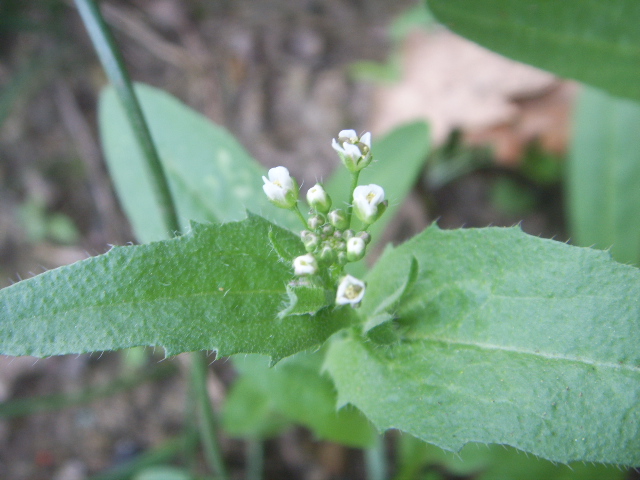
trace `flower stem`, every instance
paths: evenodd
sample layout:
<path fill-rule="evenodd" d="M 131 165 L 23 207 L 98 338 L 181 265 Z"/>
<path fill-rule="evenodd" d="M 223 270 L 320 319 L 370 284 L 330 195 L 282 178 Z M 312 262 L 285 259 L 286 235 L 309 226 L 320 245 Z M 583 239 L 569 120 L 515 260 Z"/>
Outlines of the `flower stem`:
<path fill-rule="evenodd" d="M 358 180 L 360 171 L 356 171 L 351 174 L 351 182 L 349 195 L 348 199 L 347 220 L 347 229 L 351 228 L 351 221 L 353 209 L 353 194 L 355 190 L 358 185 Z"/>
<path fill-rule="evenodd" d="M 197 416 L 200 435 L 204 448 L 205 457 L 209 466 L 215 473 L 219 480 L 227 480 L 228 478 L 224 464 L 220 447 L 217 438 L 216 420 L 206 386 L 207 374 L 208 370 L 207 365 L 207 358 L 204 352 L 195 352 L 191 354 L 192 366 L 192 384 L 197 406 Z"/>
<path fill-rule="evenodd" d="M 291 210 L 295 212 L 302 223 L 305 229 L 309 228 L 308 227 L 308 223 L 307 221 L 301 212 L 298 205 L 297 202 Z"/>

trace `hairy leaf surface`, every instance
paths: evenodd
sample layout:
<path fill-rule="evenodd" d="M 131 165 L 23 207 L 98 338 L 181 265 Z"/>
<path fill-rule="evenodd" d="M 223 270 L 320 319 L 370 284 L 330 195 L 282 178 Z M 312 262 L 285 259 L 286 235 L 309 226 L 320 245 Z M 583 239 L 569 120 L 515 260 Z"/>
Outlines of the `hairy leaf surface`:
<path fill-rule="evenodd" d="M 135 89 L 171 188 L 181 222 L 185 228 L 190 220 L 202 222 L 226 222 L 244 219 L 246 208 L 287 227 L 296 226 L 296 217 L 270 204 L 263 192 L 261 176 L 266 174 L 265 169 L 254 160 L 230 133 L 166 93 L 146 85 L 138 84 Z M 101 98 L 99 115 L 101 135 L 105 154 L 118 196 L 140 242 L 146 242 L 168 238 L 158 205 L 156 205 L 146 164 L 121 106 L 113 89 L 106 89 Z"/>
<path fill-rule="evenodd" d="M 350 323 L 351 309 L 326 309 L 315 317 L 300 315 L 278 318 L 278 313 L 287 302 L 286 286 L 292 277 L 291 259 L 302 251 L 302 244 L 295 235 L 254 215 L 244 221 L 219 225 L 193 224 L 191 232 L 179 238 L 138 246 L 116 247 L 106 254 L 53 270 L 0 290 L 0 354 L 44 356 L 118 349 L 140 345 L 163 346 L 169 355 L 198 350 L 216 350 L 222 355 L 237 353 L 261 353 L 278 359 L 320 344 L 334 332 Z M 272 241 L 278 241 L 280 254 L 274 251 Z M 291 258 L 282 258 L 282 252 L 290 252 Z"/>
<path fill-rule="evenodd" d="M 571 246 L 526 235 L 516 228 L 443 231 L 433 226 L 405 244 L 385 254 L 368 279 L 370 287 L 362 306 L 363 315 L 384 311 L 384 304 L 397 306 L 386 323 L 394 328 L 396 342 L 376 342 L 376 337 L 346 336 L 331 345 L 326 364 L 338 388 L 340 403 L 353 403 L 381 428 L 398 428 L 446 449 L 458 450 L 468 442 L 506 443 L 551 460 L 565 462 L 580 460 L 640 466 L 640 270 L 613 262 L 608 253 Z M 419 264 L 413 285 L 403 286 L 415 260 Z M 387 300 L 402 290 L 401 302 Z"/>
<path fill-rule="evenodd" d="M 612 94 L 640 100 L 640 28 L 640 3 L 634 0 L 565 0 L 559 1 L 537 0 L 427 0 L 428 6 L 437 19 L 455 32 L 505 56 L 548 70 L 561 76 L 575 79 L 606 90 Z"/>
<path fill-rule="evenodd" d="M 620 262 L 637 264 L 640 260 L 640 104 L 629 100 L 616 98 L 594 89 L 587 89 L 581 94 L 574 118 L 574 131 L 571 146 L 568 179 L 569 216 L 573 240 L 577 244 L 611 250 L 612 255 Z"/>

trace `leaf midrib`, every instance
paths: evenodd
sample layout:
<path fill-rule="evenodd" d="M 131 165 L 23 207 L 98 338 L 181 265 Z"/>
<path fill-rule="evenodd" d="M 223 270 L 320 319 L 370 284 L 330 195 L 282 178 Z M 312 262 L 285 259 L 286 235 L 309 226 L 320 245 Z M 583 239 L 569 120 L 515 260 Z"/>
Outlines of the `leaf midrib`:
<path fill-rule="evenodd" d="M 89 311 L 128 305 L 150 305 L 164 301 L 175 301 L 181 299 L 186 299 L 200 297 L 219 295 L 224 298 L 228 295 L 248 295 L 281 296 L 286 294 L 285 290 L 280 291 L 272 290 L 245 290 L 237 291 L 229 289 L 224 292 L 217 291 L 193 293 L 193 294 L 165 297 L 159 297 L 138 301 L 126 301 L 101 304 L 97 304 L 81 307 L 56 310 L 47 315 L 37 315 L 29 317 L 22 317 L 26 320 L 54 317 L 66 313 L 76 313 L 82 311 Z"/>
<path fill-rule="evenodd" d="M 514 347 L 481 342 L 468 342 L 457 339 L 429 335 L 418 338 L 407 341 L 411 343 L 417 342 L 422 343 L 438 343 L 450 346 L 467 347 L 471 347 L 483 350 L 506 352 L 532 356 L 548 360 L 559 361 L 564 361 L 617 370 L 627 370 L 636 373 L 640 373 L 640 366 L 610 362 L 603 362 L 570 355 L 553 353 Z"/>

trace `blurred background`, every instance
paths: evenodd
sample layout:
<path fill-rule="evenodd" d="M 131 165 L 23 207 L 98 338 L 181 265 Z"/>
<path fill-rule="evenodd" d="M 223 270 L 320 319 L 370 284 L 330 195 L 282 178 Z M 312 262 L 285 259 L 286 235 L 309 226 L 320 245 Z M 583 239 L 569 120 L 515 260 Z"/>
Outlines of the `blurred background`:
<path fill-rule="evenodd" d="M 372 131 L 375 139 L 408 122 L 422 119 L 429 124 L 432 147 L 411 195 L 394 222 L 390 241 L 401 242 L 435 220 L 444 228 L 521 224 L 527 233 L 567 241 L 561 182 L 577 85 L 487 51 L 437 25 L 423 4 L 415 1 L 353 0 L 210 0 L 102 0 L 100 6 L 115 35 L 133 79 L 164 89 L 192 108 L 231 131 L 257 160 L 267 167 L 284 165 L 307 183 L 327 177 L 339 162 L 329 143 L 341 128 Z M 99 93 L 108 82 L 73 3 L 61 0 L 1 0 L 0 5 L 0 287 L 135 240 L 119 206 L 103 162 L 96 116 Z M 176 436 L 185 422 L 186 376 L 180 357 L 159 363 L 162 352 L 132 350 L 125 353 L 44 359 L 0 357 L 0 401 L 6 402 L 0 413 L 0 478 L 4 479 L 84 479 L 137 458 Z M 315 439 L 308 431 L 296 427 L 265 443 L 265 478 L 364 478 L 362 452 Z M 219 409 L 235 372 L 223 362 L 216 362 L 209 386 L 215 407 Z M 242 478 L 245 443 L 226 437 L 222 443 L 234 478 Z M 129 384 L 113 384 L 114 377 L 138 371 Z M 150 373 L 142 367 L 149 363 L 156 365 Z M 40 402 L 26 400 L 54 394 Z"/>

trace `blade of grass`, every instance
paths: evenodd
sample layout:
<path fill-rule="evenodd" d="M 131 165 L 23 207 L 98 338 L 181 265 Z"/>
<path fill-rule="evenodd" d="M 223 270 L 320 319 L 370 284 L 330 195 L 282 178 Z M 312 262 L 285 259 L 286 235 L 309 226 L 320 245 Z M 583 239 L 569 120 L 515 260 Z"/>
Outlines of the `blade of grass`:
<path fill-rule="evenodd" d="M 136 135 L 138 144 L 145 158 L 149 176 L 152 180 L 156 200 L 162 211 L 167 230 L 171 236 L 178 234 L 180 230 L 178 219 L 166 176 L 138 101 L 133 90 L 132 85 L 119 50 L 116 45 L 112 35 L 97 6 L 93 0 L 75 0 L 76 5 L 102 64 L 119 97 L 133 130 Z"/>
<path fill-rule="evenodd" d="M 56 394 L 8 401 L 0 403 L 0 418 L 6 419 L 30 415 L 36 413 L 51 411 L 89 403 L 97 399 L 112 396 L 118 393 L 135 388 L 145 382 L 158 380 L 170 375 L 176 371 L 175 365 L 167 363 L 133 375 L 127 375 L 120 378 L 107 385 L 98 387 L 94 386 L 68 394 Z"/>

